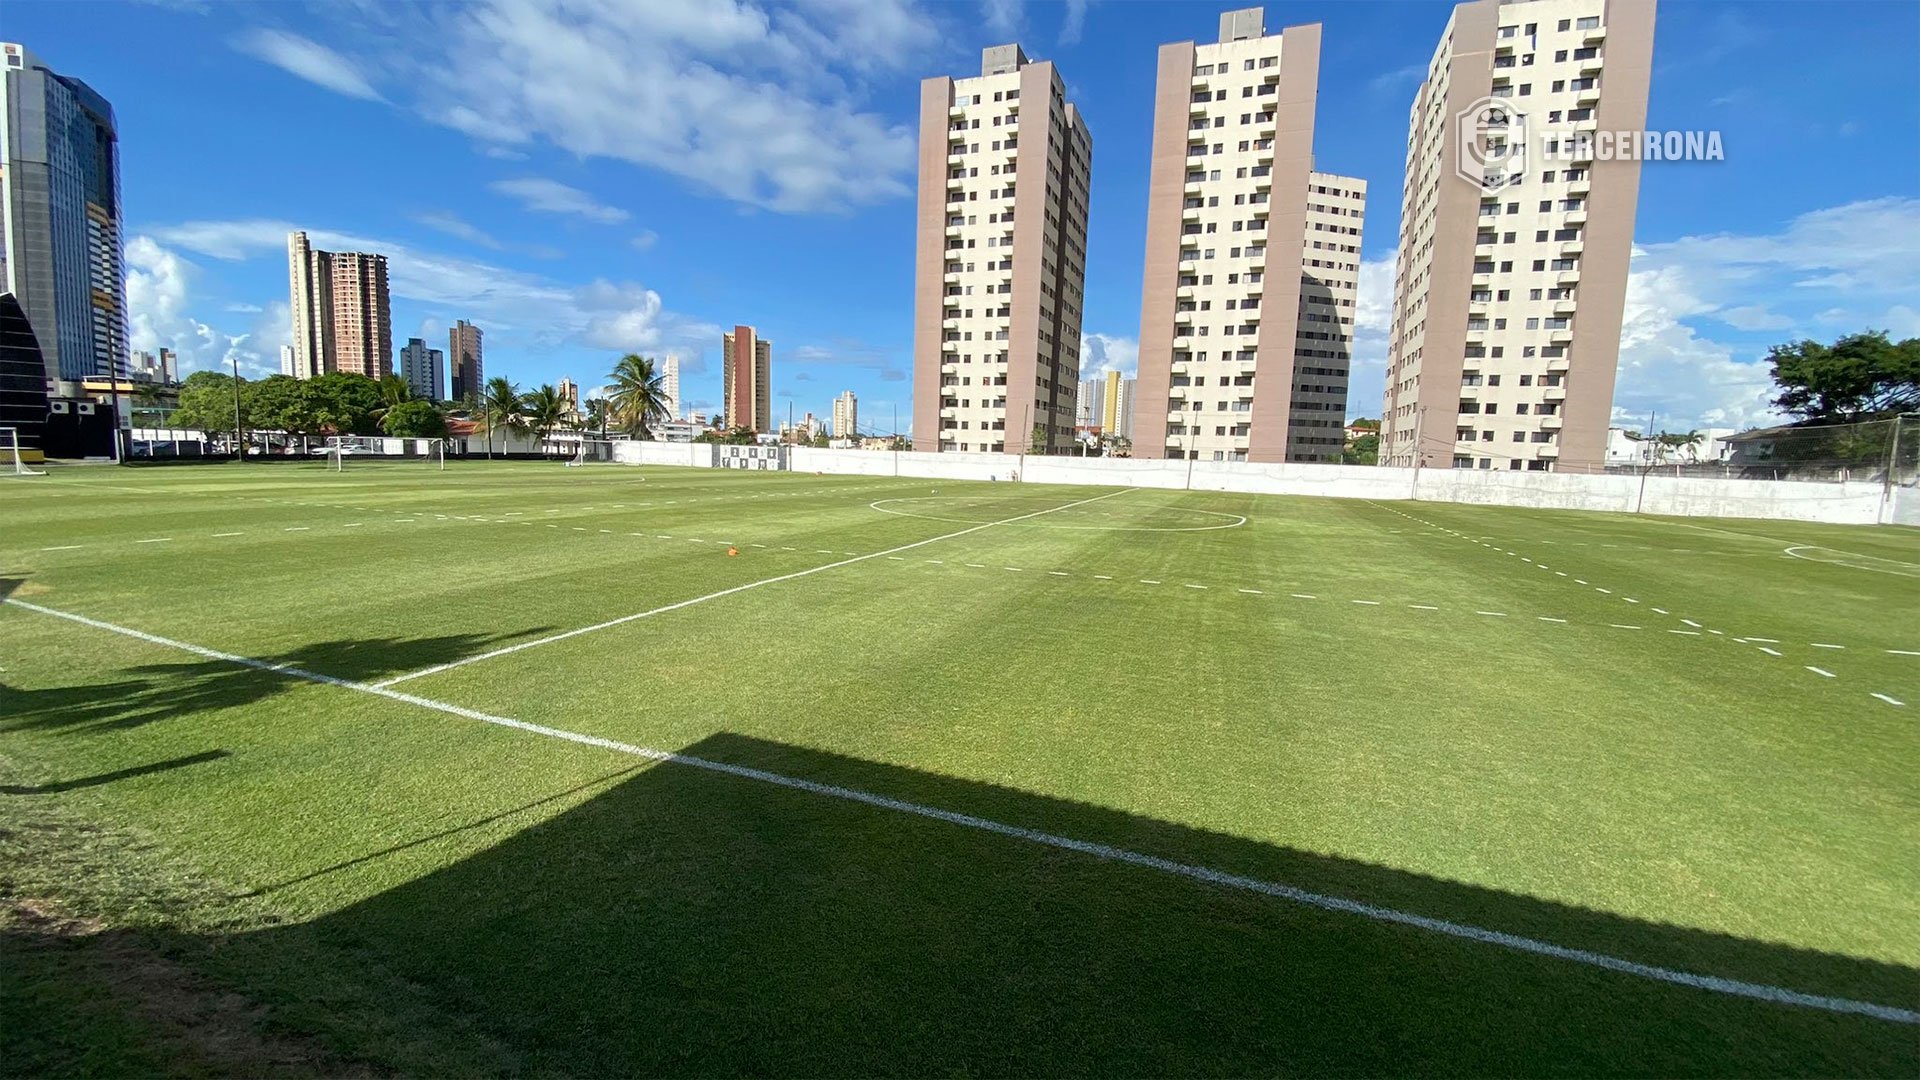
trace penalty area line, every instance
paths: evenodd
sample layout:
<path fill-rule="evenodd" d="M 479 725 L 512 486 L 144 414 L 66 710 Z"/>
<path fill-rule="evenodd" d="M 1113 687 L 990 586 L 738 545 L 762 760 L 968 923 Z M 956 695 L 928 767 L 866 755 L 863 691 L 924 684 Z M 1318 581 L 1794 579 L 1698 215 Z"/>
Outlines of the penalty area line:
<path fill-rule="evenodd" d="M 1576 963 L 1634 977 L 1743 998 L 1914 1025 L 1920 1023 L 1920 1011 L 1662 967 L 1510 933 L 1394 909 L 1095 842 L 1055 834 L 865 791 L 608 739 L 491 714 L 395 690 L 197 646 L 79 615 L 9 598 L 1 603 L 158 645 L 270 673 L 364 693 L 471 720 L 659 762 L 670 763 L 902 813 L 1181 877 L 1211 885 L 1261 894 L 1315 909 L 1410 927 L 1470 941 Z"/>
<path fill-rule="evenodd" d="M 372 685 L 386 687 L 430 675 L 664 614 L 740 593 L 911 550 L 997 526 L 1009 524 L 1110 498 L 1134 489 L 1121 489 L 1058 506 L 986 523 L 876 552 L 852 557 L 802 570 L 754 581 L 700 596 L 552 635 L 519 643 L 393 677 Z"/>

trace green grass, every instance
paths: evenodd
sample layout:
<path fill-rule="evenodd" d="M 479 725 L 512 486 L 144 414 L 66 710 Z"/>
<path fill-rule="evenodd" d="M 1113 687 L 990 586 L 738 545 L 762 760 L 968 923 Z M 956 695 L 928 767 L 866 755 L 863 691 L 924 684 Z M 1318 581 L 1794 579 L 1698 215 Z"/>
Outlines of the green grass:
<path fill-rule="evenodd" d="M 1912 1009 L 1920 994 L 1920 655 L 1920 594 L 1920 537 L 1911 531 L 1394 503 L 689 470 L 456 463 L 448 471 L 356 462 L 337 475 L 314 465 L 67 471 L 0 485 L 0 576 L 15 599 L 270 663 L 369 684 L 783 575 L 842 565 L 404 681 L 395 690 L 518 721 L 755 768 L 1667 968 Z M 10 1073 L 1044 1073 L 1901 1074 L 1920 1072 L 1915 1026 L 1706 992 L 1313 907 L 802 790 L 645 759 L 147 643 L 10 605 L 0 609 L 0 1069 Z"/>

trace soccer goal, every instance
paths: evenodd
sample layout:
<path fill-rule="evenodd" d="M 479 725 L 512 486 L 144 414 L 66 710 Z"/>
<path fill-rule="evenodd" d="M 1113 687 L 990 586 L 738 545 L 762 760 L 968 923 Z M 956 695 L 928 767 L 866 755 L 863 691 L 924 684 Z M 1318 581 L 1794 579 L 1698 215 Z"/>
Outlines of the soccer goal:
<path fill-rule="evenodd" d="M 374 437 L 373 436 L 330 436 L 324 445 L 313 452 L 323 457 L 326 468 L 331 471 L 343 471 L 349 458 L 377 455 L 383 452 L 383 441 Z"/>
<path fill-rule="evenodd" d="M 444 471 L 446 467 L 445 454 L 446 439 L 441 438 L 408 439 L 409 452 L 407 456 L 411 460 L 422 462 L 431 468 Z"/>
<path fill-rule="evenodd" d="M 582 439 L 578 443 L 574 453 L 566 462 L 566 467 L 576 467 L 591 463 L 604 463 L 614 461 L 612 440 Z"/>
<path fill-rule="evenodd" d="M 39 457 L 22 446 L 18 430 L 12 427 L 0 427 L 0 475 L 31 476 L 46 476 L 44 471 L 30 468 L 27 461 L 28 456 Z"/>

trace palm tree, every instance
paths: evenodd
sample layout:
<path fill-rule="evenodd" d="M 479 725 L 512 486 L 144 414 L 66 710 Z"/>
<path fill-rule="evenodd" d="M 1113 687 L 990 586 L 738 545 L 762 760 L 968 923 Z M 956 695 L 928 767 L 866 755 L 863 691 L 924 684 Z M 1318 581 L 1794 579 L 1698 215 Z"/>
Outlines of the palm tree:
<path fill-rule="evenodd" d="M 585 413 L 584 430 L 597 432 L 601 438 L 605 438 L 610 417 L 609 402 L 600 396 L 587 399 Z"/>
<path fill-rule="evenodd" d="M 609 376 L 608 405 L 612 419 L 623 430 L 635 439 L 649 438 L 653 425 L 671 418 L 663 381 L 653 360 L 634 354 L 627 354 L 618 361 Z"/>
<path fill-rule="evenodd" d="M 493 455 L 493 436 L 496 429 L 510 433 L 525 430 L 528 426 L 524 408 L 524 395 L 517 386 L 503 376 L 496 376 L 486 382 L 480 401 L 483 425 L 488 435 L 488 457 Z"/>
<path fill-rule="evenodd" d="M 411 386 L 404 377 L 394 374 L 388 374 L 379 379 L 378 388 L 382 403 L 371 412 L 372 419 L 377 423 L 383 420 L 386 414 L 396 406 L 413 399 Z"/>
<path fill-rule="evenodd" d="M 524 396 L 522 403 L 526 425 L 531 428 L 537 443 L 545 453 L 545 440 L 555 430 L 565 425 L 571 412 L 565 399 L 552 384 L 544 384 Z"/>

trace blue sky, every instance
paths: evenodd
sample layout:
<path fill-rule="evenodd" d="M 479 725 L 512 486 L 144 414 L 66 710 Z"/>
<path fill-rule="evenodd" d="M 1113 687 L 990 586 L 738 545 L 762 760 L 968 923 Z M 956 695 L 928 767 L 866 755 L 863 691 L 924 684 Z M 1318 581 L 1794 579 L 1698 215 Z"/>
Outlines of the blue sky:
<path fill-rule="evenodd" d="M 323 245 L 382 251 L 392 258 L 395 346 L 416 335 L 444 348 L 446 324 L 464 316 L 486 328 L 488 371 L 530 385 L 570 376 L 593 387 L 622 351 L 683 356 L 685 397 L 704 408 L 718 399 L 720 330 L 750 322 L 775 343 L 775 411 L 827 415 L 833 395 L 854 388 L 866 427 L 908 416 L 917 82 L 926 75 L 976 73 L 980 47 L 1013 39 L 1058 65 L 1094 136 L 1085 367 L 1132 369 L 1137 335 L 1155 48 L 1166 40 L 1211 40 L 1222 3 L 823 0 L 791 6 L 733 0 L 478 0 L 466 4 L 145 2 L 120 4 L 11 0 L 1 33 L 107 94 L 120 114 L 135 348 L 176 347 L 191 365 L 273 368 L 286 335 L 285 230 L 305 227 Z M 1767 344 L 1875 327 L 1920 336 L 1920 6 L 1896 2 L 1727 4 L 1670 0 L 1659 10 L 1650 127 L 1722 131 L 1725 162 L 1648 164 L 1644 169 L 1616 412 L 1661 426 L 1736 425 L 1765 419 Z M 1268 4 L 1267 26 L 1324 23 L 1316 165 L 1368 179 L 1372 192 L 1350 414 L 1377 416 L 1409 101 L 1450 10 L 1441 2 Z"/>

